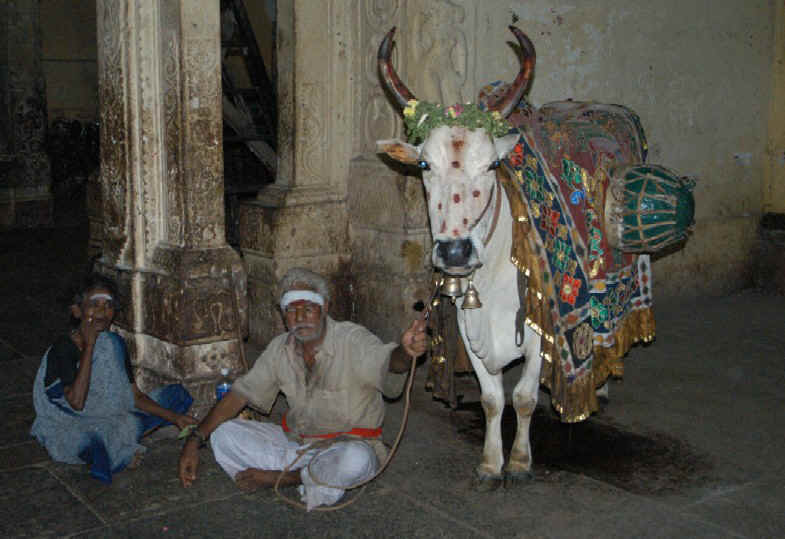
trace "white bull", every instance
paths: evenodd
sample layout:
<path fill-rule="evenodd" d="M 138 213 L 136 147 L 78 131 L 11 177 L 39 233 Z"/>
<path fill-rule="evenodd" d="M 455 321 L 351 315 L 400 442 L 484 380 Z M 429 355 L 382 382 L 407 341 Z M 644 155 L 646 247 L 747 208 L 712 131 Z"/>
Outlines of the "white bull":
<path fill-rule="evenodd" d="M 431 129 L 422 144 L 414 145 L 397 140 L 379 141 L 378 148 L 400 162 L 420 166 L 426 192 L 434 246 L 433 264 L 448 274 L 461 277 L 462 290 L 467 290 L 469 274 L 483 304 L 481 308 L 468 310 L 458 309 L 457 316 L 460 334 L 481 387 L 481 403 L 487 420 L 482 460 L 476 470 L 477 487 L 494 488 L 505 482 L 530 477 L 532 463 L 529 427 L 537 403 L 541 362 L 539 335 L 527 324 L 523 329 L 523 338 L 516 338 L 516 316 L 520 307 L 517 282 L 518 270 L 510 261 L 513 224 L 509 201 L 496 176 L 500 163 L 518 142 L 518 134 L 496 137 L 485 128 L 469 128 L 458 125 L 441 125 Z M 522 377 L 513 390 L 512 400 L 517 416 L 517 431 L 509 460 L 505 467 L 502 446 L 501 421 L 505 398 L 502 382 L 502 368 L 522 356 L 526 357 Z M 528 39 L 515 28 L 516 35 L 525 53 L 523 66 L 508 96 L 491 120 L 505 117 L 520 99 L 528 83 L 534 60 L 534 51 Z M 398 78 L 389 61 L 393 28 L 379 48 L 379 66 L 386 83 L 402 107 L 412 106 L 414 98 Z"/>
<path fill-rule="evenodd" d="M 660 166 L 645 164 L 647 143 L 638 116 L 624 106 L 569 101 L 553 102 L 534 109 L 522 100 L 533 70 L 535 55 L 531 42 L 519 29 L 510 26 L 522 49 L 522 66 L 511 86 L 492 84 L 481 91 L 480 104 L 441 105 L 416 100 L 390 64 L 393 28 L 378 49 L 379 70 L 387 88 L 402 108 L 410 143 L 396 140 L 378 141 L 378 149 L 399 161 L 422 169 L 434 246 L 432 258 L 434 266 L 459 281 L 466 298 L 457 314 L 460 334 L 481 387 L 486 430 L 482 462 L 476 469 L 479 488 L 489 488 L 530 476 L 532 462 L 529 429 L 541 381 L 551 392 L 551 401 L 565 422 L 582 421 L 599 408 L 595 391 L 612 375 L 621 375 L 624 355 L 635 342 L 652 340 L 655 324 L 651 308 L 651 274 L 648 253 L 684 240 L 694 222 L 694 202 L 691 192 L 693 183 Z M 504 467 L 500 423 L 505 402 L 502 383 L 502 368 L 524 355 L 524 372 L 511 398 L 517 415 L 517 432 L 509 459 Z M 482 302 L 471 300 L 476 289 Z"/>

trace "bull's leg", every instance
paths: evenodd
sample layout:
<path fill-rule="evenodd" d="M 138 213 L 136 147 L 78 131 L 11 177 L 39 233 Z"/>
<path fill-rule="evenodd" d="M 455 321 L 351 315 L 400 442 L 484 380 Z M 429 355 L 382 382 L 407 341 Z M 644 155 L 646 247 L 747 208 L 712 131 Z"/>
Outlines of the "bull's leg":
<path fill-rule="evenodd" d="M 609 380 L 606 380 L 604 384 L 596 389 L 596 396 L 598 400 L 602 403 L 607 404 L 609 401 Z"/>
<path fill-rule="evenodd" d="M 480 384 L 481 392 L 481 402 L 485 416 L 486 424 L 482 461 L 476 469 L 474 486 L 477 490 L 484 491 L 492 490 L 501 486 L 503 459 L 501 429 L 501 419 L 505 403 L 501 372 L 494 375 L 489 373 L 482 362 L 472 352 L 467 351 Z"/>
<path fill-rule="evenodd" d="M 508 464 L 505 469 L 505 483 L 510 484 L 520 480 L 531 478 L 532 457 L 529 433 L 532 415 L 536 407 L 538 396 L 540 374 L 542 359 L 540 355 L 539 337 L 527 327 L 525 335 L 525 350 L 526 360 L 523 373 L 513 392 L 513 404 L 517 418 L 517 429 Z"/>

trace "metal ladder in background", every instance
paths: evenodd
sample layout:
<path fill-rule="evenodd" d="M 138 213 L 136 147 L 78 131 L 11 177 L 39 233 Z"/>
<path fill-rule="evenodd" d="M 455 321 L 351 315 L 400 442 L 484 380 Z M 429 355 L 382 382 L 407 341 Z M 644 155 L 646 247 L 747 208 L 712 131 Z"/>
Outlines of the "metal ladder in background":
<path fill-rule="evenodd" d="M 242 142 L 259 161 L 269 174 L 265 181 L 261 178 L 254 183 L 263 184 L 274 179 L 276 166 L 276 141 L 277 119 L 275 88 L 263 58 L 243 0 L 221 0 L 221 31 L 223 114 L 224 126 L 231 128 L 225 131 L 224 144 Z M 243 63 L 233 62 L 231 70 L 227 64 L 227 58 L 242 57 Z M 250 190 L 248 185 L 234 186 L 241 191 Z M 237 73 L 238 64 L 244 65 L 244 74 Z M 231 181 L 226 187 L 227 192 L 233 191 Z"/>

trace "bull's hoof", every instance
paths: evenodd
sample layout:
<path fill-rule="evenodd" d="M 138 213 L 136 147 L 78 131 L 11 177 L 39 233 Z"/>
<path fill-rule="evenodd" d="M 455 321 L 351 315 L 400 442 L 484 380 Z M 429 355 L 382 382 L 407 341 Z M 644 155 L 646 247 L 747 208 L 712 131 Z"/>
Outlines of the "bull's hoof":
<path fill-rule="evenodd" d="M 503 484 L 503 476 L 486 474 L 475 471 L 473 477 L 472 476 L 471 489 L 474 491 L 482 493 L 491 492 L 500 488 Z"/>
<path fill-rule="evenodd" d="M 534 480 L 534 473 L 530 470 L 526 471 L 504 471 L 504 487 L 505 489 L 518 487 Z"/>
<path fill-rule="evenodd" d="M 596 389 L 595 394 L 599 405 L 602 411 L 609 403 L 609 381 L 606 381 L 603 385 Z"/>

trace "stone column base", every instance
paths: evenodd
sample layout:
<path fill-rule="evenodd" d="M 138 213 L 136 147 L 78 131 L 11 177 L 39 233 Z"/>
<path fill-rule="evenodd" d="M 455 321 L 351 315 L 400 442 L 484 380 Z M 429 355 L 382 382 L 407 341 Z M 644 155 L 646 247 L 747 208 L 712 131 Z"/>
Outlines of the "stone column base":
<path fill-rule="evenodd" d="M 194 396 L 194 410 L 204 412 L 215 403 L 214 387 L 222 368 L 228 368 L 233 379 L 247 371 L 247 363 L 242 342 L 247 334 L 247 278 L 244 265 L 238 254 L 229 247 L 190 250 L 164 247 L 156 250 L 154 257 L 158 270 L 154 272 L 113 267 L 102 260 L 97 261 L 97 270 L 116 279 L 121 307 L 116 314 L 115 322 L 118 330 L 126 339 L 132 362 L 136 370 L 140 389 L 147 391 L 161 385 L 177 382 L 184 384 Z"/>
<path fill-rule="evenodd" d="M 135 373 L 137 385 L 146 392 L 161 386 L 176 383 L 182 383 L 193 397 L 194 403 L 191 409 L 191 414 L 199 418 L 203 418 L 216 401 L 215 388 L 221 368 L 229 368 L 231 378 L 235 378 L 246 370 L 242 358 L 242 341 L 234 339 L 184 346 L 179 346 L 149 335 L 132 333 L 122 328 L 116 328 L 117 332 L 124 337 L 131 355 L 137 359 Z"/>

